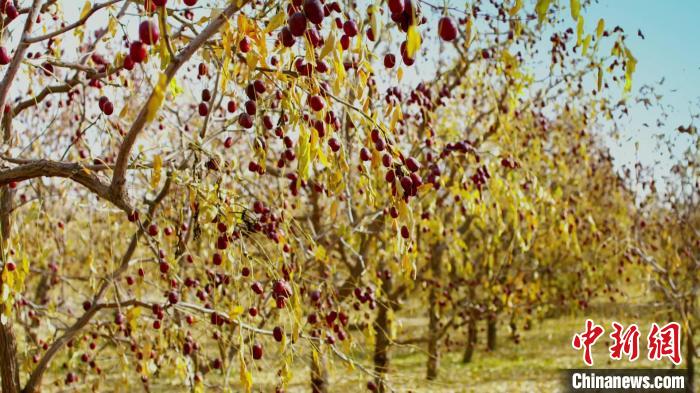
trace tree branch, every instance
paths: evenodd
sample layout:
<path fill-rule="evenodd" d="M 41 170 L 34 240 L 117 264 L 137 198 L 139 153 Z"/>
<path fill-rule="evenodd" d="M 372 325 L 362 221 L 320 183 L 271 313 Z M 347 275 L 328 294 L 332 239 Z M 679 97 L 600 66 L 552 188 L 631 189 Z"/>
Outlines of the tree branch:
<path fill-rule="evenodd" d="M 32 37 L 28 37 L 22 40 L 28 44 L 37 43 L 42 41 L 47 40 L 62 34 L 78 27 L 82 25 L 96 12 L 103 8 L 107 7 L 123 0 L 111 0 L 104 3 L 98 4 L 93 6 L 89 12 L 84 16 L 75 22 L 68 25 L 60 29 L 40 36 Z"/>
<path fill-rule="evenodd" d="M 110 192 L 110 188 L 108 183 L 102 181 L 94 172 L 89 170 L 80 164 L 45 160 L 38 160 L 0 171 L 0 186 L 6 185 L 12 182 L 16 182 L 41 177 L 55 177 L 68 178 L 84 186 L 100 197 L 112 203 L 129 214 L 133 209 L 128 200 L 116 196 Z"/>
<path fill-rule="evenodd" d="M 170 82 L 177 72 L 209 38 L 218 32 L 221 27 L 228 19 L 252 0 L 239 0 L 233 2 L 229 5 L 198 35 L 183 49 L 179 53 L 169 64 L 164 72 L 166 80 L 166 85 Z M 117 158 L 111 185 L 111 192 L 115 195 L 119 195 L 126 200 L 125 181 L 126 171 L 130 154 L 138 136 L 143 130 L 147 122 L 148 109 L 148 105 L 144 105 L 131 127 L 120 147 Z M 155 88 L 149 96 L 147 102 L 154 98 L 155 92 Z"/>

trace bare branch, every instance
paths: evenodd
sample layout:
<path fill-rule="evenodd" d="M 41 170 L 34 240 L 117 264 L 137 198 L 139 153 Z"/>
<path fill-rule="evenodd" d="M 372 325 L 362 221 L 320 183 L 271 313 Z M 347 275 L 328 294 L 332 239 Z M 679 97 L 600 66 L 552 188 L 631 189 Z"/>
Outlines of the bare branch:
<path fill-rule="evenodd" d="M 127 200 L 116 196 L 110 192 L 109 184 L 101 180 L 94 172 L 89 170 L 80 164 L 45 160 L 38 160 L 33 162 L 24 164 L 10 169 L 0 170 L 0 186 L 15 182 L 41 177 L 55 177 L 68 178 L 84 186 L 97 195 L 102 198 L 109 201 L 119 208 L 130 214 L 134 210 Z"/>
<path fill-rule="evenodd" d="M 34 0 L 26 19 L 20 42 L 17 47 L 13 58 L 5 73 L 5 75 L 0 84 L 0 125 L 2 122 L 5 103 L 11 87 L 13 83 L 22 61 L 25 57 L 25 53 L 29 46 L 29 43 L 25 42 L 26 38 L 30 32 L 37 18 L 40 9 L 39 5 L 41 0 Z"/>

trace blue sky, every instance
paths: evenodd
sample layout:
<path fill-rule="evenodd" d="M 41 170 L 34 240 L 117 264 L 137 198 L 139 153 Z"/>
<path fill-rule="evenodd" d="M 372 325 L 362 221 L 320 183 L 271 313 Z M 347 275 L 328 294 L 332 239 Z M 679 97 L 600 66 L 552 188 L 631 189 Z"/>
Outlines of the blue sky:
<path fill-rule="evenodd" d="M 647 166 L 659 161 L 654 172 L 657 177 L 666 174 L 672 162 L 665 149 L 658 149 L 654 135 L 661 133 L 675 137 L 674 153 L 678 153 L 688 147 L 690 139 L 674 130 L 680 125 L 688 125 L 691 120 L 690 114 L 700 112 L 700 24 L 698 20 L 700 13 L 700 0 L 599 0 L 584 11 L 587 29 L 601 17 L 606 20 L 606 26 L 620 25 L 628 34 L 629 45 L 638 61 L 634 81 L 633 92 L 637 92 L 642 85 L 655 83 L 665 77 L 665 83 L 659 92 L 663 94 L 662 102 L 669 106 L 666 126 L 656 127 L 659 110 L 647 110 L 640 104 L 631 105 L 630 117 L 621 122 L 626 126 L 619 141 L 610 145 L 614 157 L 618 165 L 633 163 L 638 159 L 634 143 L 639 142 L 638 160 Z M 637 29 L 642 29 L 645 39 L 637 36 Z M 643 123 L 648 123 L 650 127 L 644 127 Z"/>
<path fill-rule="evenodd" d="M 660 91 L 669 116 L 665 125 L 661 127 L 655 126 L 660 114 L 658 108 L 646 109 L 640 104 L 630 102 L 631 109 L 629 117 L 622 119 L 619 123 L 622 127 L 620 138 L 608 142 L 617 166 L 632 165 L 638 161 L 647 166 L 653 166 L 658 181 L 667 172 L 673 161 L 666 149 L 659 149 L 655 135 L 662 134 L 675 138 L 673 153 L 677 155 L 691 143 L 691 139 L 674 130 L 680 125 L 689 125 L 692 113 L 700 113 L 700 24 L 697 19 L 700 15 L 700 0 L 594 0 L 582 13 L 586 21 L 585 28 L 587 32 L 592 32 L 599 18 L 605 19 L 607 28 L 620 25 L 628 35 L 628 44 L 638 61 L 632 93 L 629 98 L 631 102 L 639 88 L 646 84 L 653 84 L 665 77 L 665 82 Z M 419 68 L 424 78 L 426 69 L 418 64 L 412 69 L 407 69 L 405 81 L 420 79 L 415 73 Z M 79 7 L 64 7 L 68 21 L 78 18 Z M 103 11 L 89 22 L 91 29 L 105 22 L 106 16 Z M 461 0 L 449 0 L 448 4 L 458 8 L 464 6 Z M 568 0 L 559 0 L 564 7 L 564 12 L 568 12 Z M 645 39 L 637 36 L 637 29 L 642 29 Z M 526 1 L 526 7 L 534 7 L 534 1 Z M 135 26 L 129 25 L 129 32 L 134 34 Z M 440 2 L 431 0 L 434 5 Z"/>

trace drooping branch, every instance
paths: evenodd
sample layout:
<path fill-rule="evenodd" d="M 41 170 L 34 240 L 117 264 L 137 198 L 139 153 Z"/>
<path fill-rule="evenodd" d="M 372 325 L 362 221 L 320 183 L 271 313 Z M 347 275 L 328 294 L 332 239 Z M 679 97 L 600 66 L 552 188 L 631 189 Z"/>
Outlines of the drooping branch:
<path fill-rule="evenodd" d="M 165 84 L 169 84 L 172 79 L 180 68 L 190 59 L 199 48 L 203 46 L 210 37 L 217 33 L 227 20 L 252 0 L 240 0 L 233 2 L 229 5 L 201 32 L 183 49 L 171 61 L 164 72 Z M 112 193 L 116 195 L 125 195 L 125 180 L 127 166 L 131 151 L 139 135 L 146 126 L 149 108 L 148 105 L 144 105 L 135 120 L 121 145 L 117 157 L 116 164 L 111 184 Z M 153 89 L 146 103 L 155 98 L 156 90 Z"/>

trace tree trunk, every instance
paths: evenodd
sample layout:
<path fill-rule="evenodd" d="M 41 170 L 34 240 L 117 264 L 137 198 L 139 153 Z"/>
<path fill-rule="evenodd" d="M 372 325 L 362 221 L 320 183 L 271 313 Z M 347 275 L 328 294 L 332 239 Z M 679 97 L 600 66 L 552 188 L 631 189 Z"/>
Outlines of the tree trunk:
<path fill-rule="evenodd" d="M 688 384 L 687 391 L 694 392 L 694 366 L 695 348 L 692 335 L 689 329 L 686 335 L 686 364 L 688 379 Z"/>
<path fill-rule="evenodd" d="M 312 393 L 328 393 L 328 372 L 325 366 L 326 360 L 322 352 L 314 348 L 312 353 L 311 368 L 311 385 Z"/>
<path fill-rule="evenodd" d="M 387 306 L 383 303 L 378 303 L 378 311 L 374 326 L 375 332 L 375 345 L 374 362 L 375 372 L 377 375 L 375 381 L 378 393 L 385 393 L 387 390 L 385 383 L 385 376 L 388 372 L 389 366 L 389 356 L 390 340 L 389 333 L 390 329 L 389 310 Z"/>
<path fill-rule="evenodd" d="M 376 376 L 375 381 L 377 388 L 376 393 L 384 393 L 388 390 L 385 379 L 389 369 L 390 362 L 389 351 L 391 344 L 391 323 L 390 312 L 392 305 L 392 282 L 390 278 L 385 278 L 382 283 L 382 291 L 386 299 L 383 301 L 377 301 L 377 314 L 374 325 L 375 337 L 374 365 Z M 381 271 L 384 267 L 384 264 L 380 264 Z"/>
<path fill-rule="evenodd" d="M 494 314 L 487 319 L 487 348 L 489 351 L 493 351 L 496 349 L 497 341 L 497 318 Z"/>
<path fill-rule="evenodd" d="M 467 363 L 471 362 L 473 356 L 474 350 L 477 340 L 477 321 L 475 313 L 472 313 L 468 322 L 466 347 L 464 353 L 462 361 L 463 363 Z"/>
<path fill-rule="evenodd" d="M 19 372 L 17 360 L 17 353 L 16 340 L 13 332 L 12 323 L 12 318 L 8 318 L 4 325 L 0 322 L 0 375 L 3 393 L 16 393 L 20 392 Z M 10 232 L 10 216 L 12 201 L 12 191 L 6 186 L 2 188 L 0 199 L 0 211 L 1 239 L 3 267 L 7 261 L 8 250 L 7 249 Z M 4 306 L 0 306 L 0 312 L 5 313 Z M 8 310 L 7 314 L 11 314 L 12 310 Z"/>
<path fill-rule="evenodd" d="M 426 379 L 433 380 L 437 378 L 439 370 L 440 355 L 439 350 L 440 328 L 439 324 L 440 322 L 438 298 L 439 298 L 439 287 L 434 282 L 430 290 L 428 302 L 429 302 L 429 320 L 428 343 L 428 353 L 427 372 Z M 436 245 L 433 249 L 431 260 L 431 269 L 433 274 L 433 278 L 439 283 L 442 275 L 442 249 L 440 245 Z"/>
<path fill-rule="evenodd" d="M 430 298 L 429 314 L 428 351 L 427 374 L 426 378 L 429 380 L 437 379 L 439 366 L 440 357 L 438 345 L 439 337 L 439 316 L 437 315 L 436 294 L 437 290 L 434 286 L 430 292 L 429 298 Z"/>
<path fill-rule="evenodd" d="M 329 385 L 328 379 L 329 375 L 324 356 L 321 351 L 314 348 L 311 357 L 310 369 L 311 389 L 312 393 L 327 393 Z M 312 207 L 311 222 L 313 226 L 315 238 L 323 232 L 321 207 L 319 203 L 319 192 L 313 192 L 311 196 Z M 324 263 L 317 263 L 317 269 L 319 276 L 323 277 Z M 318 241 L 318 245 L 326 247 L 327 243 L 325 238 L 321 237 Z"/>

